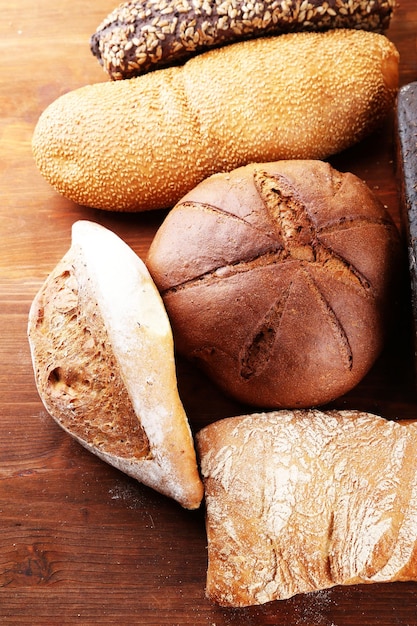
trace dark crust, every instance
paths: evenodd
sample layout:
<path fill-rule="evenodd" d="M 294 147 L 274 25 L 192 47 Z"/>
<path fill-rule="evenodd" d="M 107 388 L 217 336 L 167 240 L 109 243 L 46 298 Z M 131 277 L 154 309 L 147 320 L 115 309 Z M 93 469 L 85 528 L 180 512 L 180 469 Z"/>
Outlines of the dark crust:
<path fill-rule="evenodd" d="M 415 351 L 417 355 L 417 82 L 413 82 L 400 88 L 397 101 L 396 122 L 396 144 L 397 149 L 396 160 L 397 173 L 399 181 L 400 196 L 401 200 L 400 205 L 407 246 L 411 294 L 412 314 L 414 329 L 414 341 Z"/>
<path fill-rule="evenodd" d="M 287 262 L 299 265 L 306 273 L 313 264 L 336 276 L 337 280 L 343 282 L 361 293 L 362 297 L 377 298 L 377 293 L 368 280 L 360 271 L 322 242 L 321 238 L 332 232 L 346 230 L 371 223 L 393 231 L 393 224 L 388 215 L 375 218 L 364 215 L 356 218 L 345 218 L 321 227 L 314 223 L 307 209 L 298 197 L 297 189 L 281 174 L 271 175 L 260 170 L 254 170 L 255 184 L 271 225 L 271 230 L 264 235 L 270 240 L 270 247 L 253 257 L 243 258 L 231 265 L 217 266 L 203 275 L 194 275 L 189 279 L 162 290 L 162 296 L 192 286 L 197 282 L 210 284 L 237 274 L 246 272 L 262 265 L 273 265 Z M 190 201 L 180 202 L 177 206 L 188 206 L 194 210 L 203 209 L 221 213 L 231 222 L 239 218 L 220 208 Z M 337 173 L 333 171 L 334 188 L 338 187 Z"/>
<path fill-rule="evenodd" d="M 369 369 L 381 350 L 385 332 L 385 310 L 399 256 L 399 238 L 395 225 L 382 205 L 356 177 L 340 173 L 319 162 L 305 164 L 304 178 L 315 172 L 316 188 L 303 189 L 302 172 L 297 164 L 288 162 L 274 173 L 262 170 L 262 164 L 241 169 L 232 184 L 229 176 L 215 177 L 219 201 L 218 206 L 211 191 L 213 207 L 193 199 L 193 194 L 203 199 L 203 183 L 198 192 L 192 192 L 171 212 L 150 249 L 148 267 L 162 294 L 172 325 L 178 352 L 194 360 L 229 393 L 242 401 L 265 406 L 312 406 L 333 400 L 353 387 Z M 242 194 L 240 208 L 245 217 L 228 213 L 228 193 Z M 205 235 L 214 216 L 220 236 Z M 245 202 L 250 197 L 256 206 L 251 212 Z M 247 187 L 243 186 L 244 170 L 248 172 Z M 263 246 L 256 255 L 257 241 Z M 257 190 L 257 200 L 254 195 L 248 188 Z"/>
<path fill-rule="evenodd" d="M 311 306 L 321 308 L 327 321 L 327 325 L 339 346 L 341 361 L 347 372 L 352 369 L 353 356 L 346 331 L 320 289 L 314 278 L 317 271 L 327 273 L 346 285 L 347 291 L 353 290 L 366 299 L 377 299 L 376 291 L 365 276 L 353 266 L 321 242 L 319 232 L 298 195 L 297 189 L 283 176 L 279 174 L 272 176 L 260 170 L 254 170 L 254 184 L 261 198 L 275 234 L 277 253 L 269 252 L 265 255 L 238 263 L 229 268 L 216 267 L 214 271 L 162 292 L 165 297 L 171 292 L 192 287 L 196 282 L 200 285 L 206 283 L 208 287 L 219 280 L 219 275 L 223 281 L 239 273 L 249 272 L 262 264 L 269 265 L 277 264 L 277 272 L 282 264 L 288 263 L 293 266 L 292 273 L 297 274 L 304 283 L 311 298 Z M 292 279 L 278 296 L 273 305 L 268 309 L 244 347 L 240 356 L 241 367 L 240 376 L 247 380 L 260 374 L 268 364 L 271 358 L 286 302 L 292 289 Z M 384 220 L 370 220 L 362 217 L 354 223 L 352 219 L 350 226 L 359 226 L 363 223 L 377 223 L 383 227 Z M 334 188 L 339 186 L 338 175 L 334 172 Z"/>
<path fill-rule="evenodd" d="M 302 31 L 323 31 L 335 28 L 352 28 L 382 33 L 388 29 L 397 0 L 376 0 L 372 3 L 365 0 L 293 0 L 282 1 L 268 0 L 253 3 L 253 8 L 248 10 L 246 0 L 226 0 L 213 3 L 208 0 L 199 0 L 189 4 L 187 0 L 144 0 L 123 3 L 104 19 L 90 39 L 91 51 L 113 80 L 126 79 L 159 68 L 182 63 L 192 56 L 213 48 L 252 38 Z"/>

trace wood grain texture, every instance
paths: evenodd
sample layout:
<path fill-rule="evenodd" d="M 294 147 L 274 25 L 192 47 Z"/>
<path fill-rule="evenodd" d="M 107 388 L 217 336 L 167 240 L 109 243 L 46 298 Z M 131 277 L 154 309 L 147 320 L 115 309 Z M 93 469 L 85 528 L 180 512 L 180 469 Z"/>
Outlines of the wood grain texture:
<path fill-rule="evenodd" d="M 185 625 L 204 626 L 284 626 L 417 625 L 417 583 L 339 588 L 250 609 L 229 610 L 212 605 L 204 597 L 207 558 L 203 511 L 190 512 L 139 484 L 89 454 L 64 433 L 45 412 L 35 388 L 26 333 L 28 306 L 42 282 L 69 247 L 71 224 L 78 219 L 92 219 L 117 232 L 143 258 L 165 213 L 161 211 L 138 215 L 121 215 L 86 209 L 56 195 L 35 169 L 30 148 L 31 135 L 40 112 L 54 99 L 66 91 L 91 82 L 108 80 L 87 47 L 90 34 L 115 5 L 113 1 L 87 2 L 65 0 L 11 3 L 1 0 L 0 47 L 0 337 L 0 623 L 42 625 L 67 624 Z M 392 303 L 394 323 L 386 349 L 374 368 L 355 390 L 332 405 L 371 411 L 390 419 L 417 417 L 417 406 L 407 273 L 405 266 L 398 300 Z M 331 159 L 334 166 L 357 174 L 374 189 L 399 224 L 398 196 L 393 147 L 392 119 L 383 128 L 363 143 Z M 180 391 L 194 431 L 215 419 L 247 411 L 223 396 L 186 362 L 177 362 Z M 402 0 L 388 34 L 401 51 L 401 85 L 417 79 L 417 12 L 414 0 Z"/>

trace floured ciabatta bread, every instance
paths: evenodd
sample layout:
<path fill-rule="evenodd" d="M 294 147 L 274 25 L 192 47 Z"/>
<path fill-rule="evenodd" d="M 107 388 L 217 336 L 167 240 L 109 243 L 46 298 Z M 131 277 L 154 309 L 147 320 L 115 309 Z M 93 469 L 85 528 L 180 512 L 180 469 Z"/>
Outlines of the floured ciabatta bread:
<path fill-rule="evenodd" d="M 190 428 L 178 394 L 171 329 L 163 304 L 145 266 L 136 254 L 117 236 L 103 227 L 87 221 L 80 221 L 73 224 L 71 248 L 49 276 L 34 300 L 30 311 L 28 331 L 37 388 L 46 408 L 60 425 L 90 451 L 132 477 L 181 503 L 186 508 L 197 508 L 203 495 Z"/>
<path fill-rule="evenodd" d="M 226 419 L 210 425 L 196 434 L 204 483 L 207 512 L 208 551 L 207 596 L 220 605 L 238 607 L 260 604 L 338 585 L 417 580 L 417 428 L 412 424 L 390 422 L 373 415 L 356 411 L 329 411 L 307 410 L 251 415 Z"/>
<path fill-rule="evenodd" d="M 298 408 L 324 404 L 352 389 L 370 369 L 382 349 L 386 325 L 385 314 L 389 306 L 399 253 L 399 240 L 396 228 L 382 204 L 362 181 L 350 173 L 340 173 L 323 161 L 291 161 L 254 164 L 208 178 L 186 195 L 168 215 L 155 236 L 148 254 L 147 265 L 162 295 L 171 322 L 177 351 L 197 363 L 226 393 L 243 402 L 269 408 Z"/>

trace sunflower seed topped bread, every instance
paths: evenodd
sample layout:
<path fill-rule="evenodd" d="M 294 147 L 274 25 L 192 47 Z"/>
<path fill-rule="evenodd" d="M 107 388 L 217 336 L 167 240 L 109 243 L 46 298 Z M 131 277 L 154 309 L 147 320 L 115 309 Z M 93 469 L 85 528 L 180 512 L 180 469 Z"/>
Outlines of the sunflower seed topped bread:
<path fill-rule="evenodd" d="M 370 369 L 382 349 L 387 321 L 385 316 L 397 271 L 400 248 L 398 232 L 388 213 L 373 192 L 355 175 L 339 172 L 323 161 L 292 160 L 244 166 L 228 173 L 216 174 L 199 184 L 170 211 L 154 237 L 145 262 L 162 296 L 171 322 L 177 351 L 200 366 L 227 394 L 242 402 L 264 407 L 283 408 L 309 407 L 326 403 L 351 390 Z"/>
<path fill-rule="evenodd" d="M 398 86 L 398 50 L 384 35 L 357 30 L 336 29 L 323 33 L 298 33 L 241 42 L 198 55 L 180 67 L 172 67 L 124 81 L 108 81 L 83 87 L 65 94 L 49 105 L 38 120 L 33 137 L 33 153 L 40 172 L 61 194 L 80 204 L 111 210 L 136 211 L 170 207 L 199 182 L 214 172 L 230 170 L 246 163 L 270 161 L 286 158 L 325 158 L 350 146 L 374 130 L 393 108 Z"/>
<path fill-rule="evenodd" d="M 95 223 L 81 221 L 73 224 L 71 248 L 47 279 L 32 303 L 29 318 L 28 331 L 36 382 L 40 396 L 47 410 L 57 423 L 90 451 L 113 466 L 191 509 L 199 507 L 202 496 L 202 486 L 197 467 L 192 435 L 177 389 L 171 329 L 163 304 L 144 264 L 130 248 L 113 233 Z"/>
<path fill-rule="evenodd" d="M 390 422 L 371 414 L 354 411 L 285 411 L 229 418 L 209 425 L 196 435 L 205 490 L 208 560 L 206 592 L 208 598 L 224 606 L 237 607 L 261 604 L 339 585 L 417 580 L 417 428 L 412 424 Z"/>
<path fill-rule="evenodd" d="M 397 0 L 288 0 L 281 2 L 274 0 L 265 0 L 251 4 L 243 0 L 224 0 L 216 2 L 204 0 L 134 0 L 119 5 L 104 19 L 92 36 L 90 43 L 92 52 L 108 74 L 113 80 L 130 78 L 154 69 L 182 62 L 191 56 L 213 47 L 229 44 L 248 38 L 307 30 L 324 30 L 334 28 L 351 28 L 382 32 L 388 28 Z"/>

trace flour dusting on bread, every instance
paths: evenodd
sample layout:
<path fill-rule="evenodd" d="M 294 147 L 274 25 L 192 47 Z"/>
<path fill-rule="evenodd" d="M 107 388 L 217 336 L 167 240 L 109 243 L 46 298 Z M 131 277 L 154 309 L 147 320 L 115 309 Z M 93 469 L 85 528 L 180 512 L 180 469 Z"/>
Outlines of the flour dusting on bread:
<path fill-rule="evenodd" d="M 48 411 L 64 429 L 97 456 L 147 485 L 177 500 L 187 508 L 199 507 L 203 492 L 198 472 L 191 430 L 178 394 L 171 329 L 161 298 L 143 262 L 121 239 L 103 227 L 87 221 L 74 223 L 71 248 L 47 279 L 32 303 L 28 329 L 36 381 L 40 395 Z"/>
<path fill-rule="evenodd" d="M 359 411 L 336 411 L 300 410 L 255 414 L 225 419 L 207 426 L 196 435 L 205 487 L 207 514 L 208 553 L 207 596 L 224 606 L 249 606 L 340 585 L 417 579 L 416 483 L 417 469 L 414 452 L 417 444 L 415 428 Z"/>

